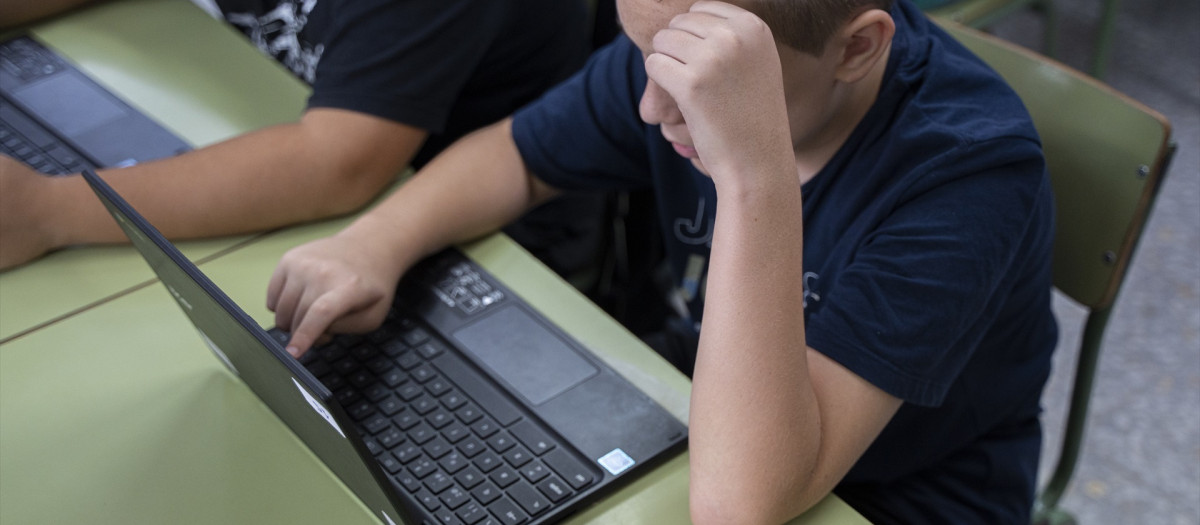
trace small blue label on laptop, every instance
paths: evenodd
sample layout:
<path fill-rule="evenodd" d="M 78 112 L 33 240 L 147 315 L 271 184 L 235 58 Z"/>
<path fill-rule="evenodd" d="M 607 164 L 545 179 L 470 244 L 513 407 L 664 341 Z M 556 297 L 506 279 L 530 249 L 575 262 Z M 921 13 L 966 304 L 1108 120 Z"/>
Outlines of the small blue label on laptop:
<path fill-rule="evenodd" d="M 597 460 L 597 462 L 612 474 L 616 475 L 626 470 L 634 464 L 634 460 L 620 449 L 618 447 Z"/>

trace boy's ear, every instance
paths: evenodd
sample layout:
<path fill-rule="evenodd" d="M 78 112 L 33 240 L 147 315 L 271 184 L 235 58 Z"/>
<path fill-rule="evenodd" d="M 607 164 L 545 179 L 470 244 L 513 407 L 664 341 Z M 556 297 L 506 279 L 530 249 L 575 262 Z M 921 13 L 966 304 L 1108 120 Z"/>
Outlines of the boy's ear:
<path fill-rule="evenodd" d="M 879 9 L 870 9 L 856 16 L 840 30 L 834 38 L 841 56 L 835 75 L 839 81 L 852 83 L 862 79 L 884 55 L 886 50 L 890 47 L 895 30 L 895 22 L 887 12 Z"/>

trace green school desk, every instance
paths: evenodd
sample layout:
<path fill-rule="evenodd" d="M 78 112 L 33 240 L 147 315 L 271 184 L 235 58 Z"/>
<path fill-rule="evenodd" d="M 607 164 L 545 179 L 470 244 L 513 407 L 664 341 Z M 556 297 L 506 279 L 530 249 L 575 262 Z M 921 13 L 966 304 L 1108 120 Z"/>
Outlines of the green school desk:
<path fill-rule="evenodd" d="M 162 286 L 154 283 L 0 346 L 0 502 L 0 523 L 375 523 L 375 518 L 250 390 L 217 362 Z M 680 418 L 686 418 L 690 384 L 686 378 L 502 234 L 466 246 L 468 254 Z M 687 522 L 687 453 L 661 464 L 618 491 L 570 518 L 571 523 L 671 524 Z M 282 252 L 296 244 L 338 231 L 344 220 L 273 232 L 200 267 L 262 326 L 273 324 L 265 305 L 265 286 Z M 858 524 L 867 522 L 834 496 L 795 521 L 801 524 Z"/>
<path fill-rule="evenodd" d="M 28 27 L 33 36 L 59 52 L 106 87 L 198 148 L 260 127 L 295 120 L 304 109 L 308 88 L 225 23 L 214 19 L 187 0 L 122 0 L 106 2 Z M 0 274 L 0 343 L 136 287 L 151 280 L 154 276 L 130 247 L 69 248 L 18 268 Z M 233 237 L 182 244 L 184 253 L 201 261 L 244 242 L 248 237 Z"/>

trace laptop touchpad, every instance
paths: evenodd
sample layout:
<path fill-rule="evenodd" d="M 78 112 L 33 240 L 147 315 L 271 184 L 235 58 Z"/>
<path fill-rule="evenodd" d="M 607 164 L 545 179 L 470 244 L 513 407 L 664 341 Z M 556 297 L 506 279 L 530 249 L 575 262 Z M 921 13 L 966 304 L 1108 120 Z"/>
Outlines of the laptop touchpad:
<path fill-rule="evenodd" d="M 471 325 L 457 331 L 454 335 L 466 351 L 476 357 L 501 379 L 509 384 L 533 405 L 538 405 L 567 390 L 598 372 L 596 368 L 580 355 L 556 334 L 519 308 L 509 306 Z"/>

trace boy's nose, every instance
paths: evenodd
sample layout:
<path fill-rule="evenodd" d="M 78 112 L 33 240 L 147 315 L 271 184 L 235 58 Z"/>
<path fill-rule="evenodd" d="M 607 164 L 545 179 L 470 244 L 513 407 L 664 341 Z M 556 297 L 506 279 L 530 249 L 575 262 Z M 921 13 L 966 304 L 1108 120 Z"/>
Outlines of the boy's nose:
<path fill-rule="evenodd" d="M 664 124 L 676 124 L 681 123 L 683 119 L 677 105 L 669 94 L 652 80 L 648 80 L 639 105 L 640 116 L 644 122 L 651 125 Z"/>

